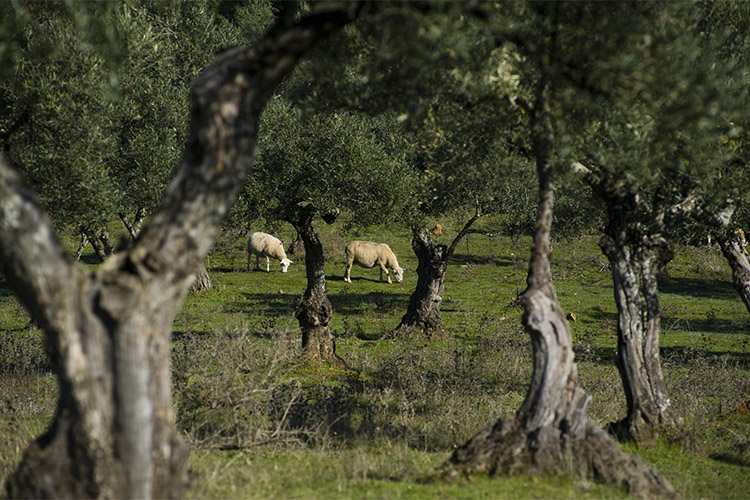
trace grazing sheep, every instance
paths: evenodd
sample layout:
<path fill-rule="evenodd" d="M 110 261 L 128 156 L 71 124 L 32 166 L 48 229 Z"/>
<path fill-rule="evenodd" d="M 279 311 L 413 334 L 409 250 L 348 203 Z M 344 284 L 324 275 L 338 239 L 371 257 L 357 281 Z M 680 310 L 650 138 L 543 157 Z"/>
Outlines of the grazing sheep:
<path fill-rule="evenodd" d="M 262 232 L 256 232 L 251 234 L 247 246 L 248 255 L 247 262 L 247 270 L 250 271 L 250 261 L 251 255 L 256 254 L 256 269 L 259 269 L 259 259 L 265 256 L 266 262 L 267 272 L 270 272 L 270 265 L 269 256 L 280 260 L 281 272 L 286 273 L 288 268 L 292 261 L 288 259 L 284 250 L 282 242 L 273 236 Z"/>
<path fill-rule="evenodd" d="M 365 268 L 374 268 L 376 265 L 380 267 L 380 280 L 383 280 L 383 271 L 385 271 L 388 283 L 392 283 L 388 268 L 392 269 L 397 283 L 401 283 L 403 279 L 403 269 L 399 265 L 396 256 L 387 244 L 361 241 L 353 241 L 347 245 L 345 250 L 347 262 L 344 279 L 346 282 L 351 283 L 351 279 L 350 274 L 353 263 Z"/>

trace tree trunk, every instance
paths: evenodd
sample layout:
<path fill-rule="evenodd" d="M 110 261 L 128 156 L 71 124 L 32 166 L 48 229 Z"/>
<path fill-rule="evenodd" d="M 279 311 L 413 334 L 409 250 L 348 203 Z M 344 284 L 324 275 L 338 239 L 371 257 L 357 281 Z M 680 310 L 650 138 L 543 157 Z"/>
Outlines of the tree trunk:
<path fill-rule="evenodd" d="M 132 240 L 136 240 L 139 233 L 141 229 L 144 218 L 145 220 L 146 212 L 145 208 L 139 208 L 137 211 L 132 224 L 131 223 L 124 212 L 120 212 L 118 215 L 126 228 Z"/>
<path fill-rule="evenodd" d="M 418 259 L 417 275 L 418 279 L 416 287 L 410 298 L 408 309 L 394 333 L 398 335 L 407 334 L 413 331 L 420 331 L 427 334 L 442 332 L 443 328 L 443 322 L 440 307 L 444 295 L 445 275 L 447 264 L 447 246 L 436 244 L 425 229 L 414 230 L 412 241 L 412 246 Z"/>
<path fill-rule="evenodd" d="M 418 259 L 417 273 L 418 277 L 417 285 L 411 296 L 407 311 L 398 326 L 390 335 L 408 335 L 415 331 L 420 331 L 425 334 L 432 335 L 443 333 L 443 323 L 440 308 L 444 296 L 445 280 L 445 275 L 449 259 L 453 254 L 459 242 L 472 232 L 471 227 L 482 215 L 477 207 L 475 215 L 468 220 L 449 246 L 439 245 L 434 241 L 427 230 L 420 228 L 413 231 L 412 246 Z"/>
<path fill-rule="evenodd" d="M 152 248 L 111 257 L 94 277 L 66 257 L 48 219 L 42 212 L 32 193 L 28 192 L 17 174 L 0 158 L 0 241 L 15 243 L 0 246 L 0 256 L 12 288 L 44 332 L 52 363 L 59 380 L 59 399 L 53 424 L 26 452 L 22 462 L 7 484 L 9 496 L 33 498 L 158 497 L 171 498 L 180 496 L 187 481 L 187 448 L 174 427 L 169 372 L 169 350 L 171 320 L 186 290 L 186 278 L 175 268 L 168 279 L 155 273 Z"/>
<path fill-rule="evenodd" d="M 99 241 L 101 242 L 104 253 L 108 256 L 114 254 L 114 246 L 111 242 L 109 232 L 106 228 L 102 228 L 99 233 Z"/>
<path fill-rule="evenodd" d="M 616 443 L 598 426 L 586 418 L 585 413 L 590 397 L 578 386 L 570 330 L 559 303 L 551 279 L 549 256 L 549 234 L 551 226 L 553 198 L 552 173 L 549 160 L 553 143 L 553 137 L 547 85 L 540 87 L 532 120 L 532 136 L 540 185 L 537 227 L 532 248 L 526 290 L 522 296 L 524 326 L 531 338 L 534 356 L 534 366 L 531 383 L 524 402 L 514 418 L 504 417 L 481 431 L 458 449 L 443 466 L 448 475 L 471 471 L 508 474 L 523 470 L 533 473 L 546 474 L 566 470 L 585 476 L 594 476 L 607 483 L 628 487 L 633 494 L 644 497 L 655 495 L 675 496 L 673 489 L 659 473 L 649 468 L 638 457 L 625 455 Z"/>
<path fill-rule="evenodd" d="M 727 260 L 732 270 L 733 279 L 733 283 L 741 299 L 750 314 L 750 262 L 748 259 L 748 255 L 736 237 L 734 231 L 728 231 L 725 227 L 725 231 L 717 231 L 716 238 L 720 245 L 723 254 Z"/>
<path fill-rule="evenodd" d="M 323 248 L 317 233 L 312 224 L 316 211 L 312 206 L 300 208 L 296 219 L 293 223 L 304 244 L 305 252 L 305 264 L 307 280 L 307 287 L 303 294 L 297 301 L 294 313 L 302 332 L 302 359 L 306 362 L 314 364 L 328 363 L 341 368 L 347 368 L 346 363 L 335 353 L 335 341 L 329 327 L 333 312 L 332 306 L 327 296 Z"/>
<path fill-rule="evenodd" d="M 192 284 L 190 288 L 190 292 L 203 292 L 209 290 L 212 286 L 212 282 L 205 266 L 205 262 L 201 262 L 195 276 L 195 279 Z"/>
<path fill-rule="evenodd" d="M 618 365 L 627 401 L 627 415 L 622 421 L 610 424 L 610 431 L 621 439 L 631 439 L 640 444 L 648 444 L 656 440 L 661 432 L 678 429 L 681 423 L 672 410 L 660 364 L 659 349 L 660 317 L 656 267 L 670 254 L 668 241 L 658 235 L 648 235 L 634 218 L 637 211 L 637 200 L 635 195 L 624 197 L 610 195 L 607 200 L 610 221 L 599 244 L 609 261 L 612 271 L 615 301 L 618 311 Z"/>
<path fill-rule="evenodd" d="M 79 261 L 85 248 L 89 243 L 89 239 L 86 233 L 81 229 L 80 236 L 80 240 L 78 248 L 74 256 L 74 261 Z"/>
<path fill-rule="evenodd" d="M 107 259 L 109 255 L 102 246 L 99 241 L 95 232 L 88 228 L 81 229 L 87 238 L 88 242 L 92 245 L 95 253 L 101 262 L 103 262 Z"/>
<path fill-rule="evenodd" d="M 132 247 L 109 258 L 94 276 L 67 258 L 50 222 L 17 173 L 0 157 L 0 264 L 13 291 L 45 333 L 48 351 L 59 382 L 59 400 L 52 425 L 26 452 L 18 469 L 7 481 L 9 496 L 28 498 L 179 498 L 187 484 L 188 450 L 175 428 L 172 406 L 169 362 L 172 321 L 202 260 L 212 246 L 226 213 L 240 192 L 253 163 L 260 112 L 276 87 L 294 68 L 298 59 L 316 42 L 355 18 L 361 5 L 339 4 L 337 8 L 327 5 L 313 11 L 287 30 L 277 30 L 253 48 L 234 49 L 224 53 L 197 79 L 192 91 L 193 105 L 187 149 L 162 202 Z"/>

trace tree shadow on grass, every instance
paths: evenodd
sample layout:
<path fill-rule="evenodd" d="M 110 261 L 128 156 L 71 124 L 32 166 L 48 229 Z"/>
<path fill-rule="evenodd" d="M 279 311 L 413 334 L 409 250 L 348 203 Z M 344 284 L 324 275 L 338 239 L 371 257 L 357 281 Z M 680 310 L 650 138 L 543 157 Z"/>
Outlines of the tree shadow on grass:
<path fill-rule="evenodd" d="M 750 467 L 750 461 L 744 460 L 740 457 L 727 453 L 716 453 L 709 455 L 711 459 L 729 464 L 735 465 L 746 468 Z"/>
<path fill-rule="evenodd" d="M 90 253 L 82 254 L 79 260 L 82 263 L 88 265 L 98 265 L 102 263 L 101 259 L 96 254 Z"/>
<path fill-rule="evenodd" d="M 504 267 L 514 266 L 514 262 L 510 259 L 506 257 L 496 256 L 481 256 L 466 254 L 454 254 L 450 258 L 450 262 L 459 265 L 492 265 Z"/>
<path fill-rule="evenodd" d="M 364 282 L 379 283 L 383 283 L 388 284 L 386 278 L 382 281 L 378 278 L 371 278 L 359 276 L 351 276 L 352 282 Z M 326 281 L 344 282 L 344 277 L 335 275 L 326 275 Z"/>
<path fill-rule="evenodd" d="M 723 280 L 713 279 L 701 279 L 677 277 L 664 277 L 659 279 L 659 288 L 662 293 L 667 293 L 686 296 L 728 300 L 738 299 L 738 295 L 731 282 Z"/>
<path fill-rule="evenodd" d="M 345 315 L 361 315 L 373 306 L 375 310 L 385 313 L 405 312 L 409 302 L 410 293 L 389 293 L 377 291 L 360 294 L 353 294 L 339 293 L 330 295 L 329 298 L 333 306 L 335 311 Z"/>
<path fill-rule="evenodd" d="M 743 335 L 750 331 L 750 319 L 746 320 L 724 319 L 710 317 L 698 319 L 689 319 L 667 316 L 662 316 L 661 321 L 661 335 L 668 335 L 672 329 L 684 330 L 690 332 L 701 332 L 721 334 Z"/>
<path fill-rule="evenodd" d="M 336 293 L 327 295 L 334 309 L 334 314 L 351 315 L 361 315 L 373 309 L 386 313 L 405 311 L 408 304 L 410 295 L 406 293 L 389 293 L 377 291 L 365 293 Z M 244 301 L 240 302 L 234 302 L 225 306 L 225 311 L 274 317 L 292 314 L 299 294 L 243 293 Z"/>

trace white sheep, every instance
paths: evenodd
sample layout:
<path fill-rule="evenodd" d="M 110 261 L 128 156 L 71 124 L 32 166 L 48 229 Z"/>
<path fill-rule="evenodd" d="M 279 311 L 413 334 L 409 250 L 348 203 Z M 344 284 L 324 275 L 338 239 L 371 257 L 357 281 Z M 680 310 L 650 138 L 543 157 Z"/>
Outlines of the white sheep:
<path fill-rule="evenodd" d="M 247 270 L 250 271 L 250 261 L 251 255 L 256 254 L 256 269 L 259 269 L 259 259 L 264 256 L 266 260 L 266 271 L 270 272 L 270 257 L 280 260 L 281 272 L 286 273 L 288 268 L 292 261 L 288 259 L 284 250 L 282 242 L 274 236 L 261 232 L 256 232 L 251 234 L 247 246 L 248 255 L 247 262 Z"/>
<path fill-rule="evenodd" d="M 374 268 L 376 265 L 380 267 L 380 280 L 383 281 L 383 271 L 385 271 L 388 283 L 392 283 L 389 273 L 389 267 L 393 272 L 397 283 L 402 283 L 404 269 L 399 266 L 396 256 L 387 244 L 362 241 L 353 241 L 347 245 L 345 250 L 347 262 L 344 279 L 346 282 L 351 283 L 351 279 L 350 274 L 353 263 L 365 268 Z"/>

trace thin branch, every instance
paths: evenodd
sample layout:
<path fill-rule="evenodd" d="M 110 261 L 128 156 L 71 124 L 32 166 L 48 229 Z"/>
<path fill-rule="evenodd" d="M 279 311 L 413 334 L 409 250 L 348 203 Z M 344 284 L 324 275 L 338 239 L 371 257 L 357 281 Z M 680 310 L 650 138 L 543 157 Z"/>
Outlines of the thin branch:
<path fill-rule="evenodd" d="M 451 244 L 446 251 L 443 257 L 444 259 L 448 259 L 453 253 L 458 244 L 469 232 L 471 227 L 479 218 L 484 217 L 477 207 L 475 215 L 470 219 L 466 223 L 462 229 L 457 235 L 454 239 Z"/>

